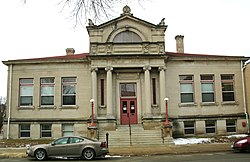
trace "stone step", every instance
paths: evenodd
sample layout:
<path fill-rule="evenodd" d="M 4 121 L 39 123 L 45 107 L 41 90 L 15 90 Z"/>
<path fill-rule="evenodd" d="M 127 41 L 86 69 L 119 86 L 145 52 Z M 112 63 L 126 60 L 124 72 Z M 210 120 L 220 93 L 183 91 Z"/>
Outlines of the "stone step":
<path fill-rule="evenodd" d="M 109 145 L 115 146 L 126 145 L 130 145 L 130 142 L 135 145 L 152 144 L 162 144 L 161 131 L 162 130 L 144 130 L 142 126 L 138 125 L 134 126 L 130 126 L 132 127 L 130 128 L 127 126 L 118 126 L 116 130 L 116 131 L 100 131 L 99 134 L 99 140 L 106 140 L 106 133 L 108 132 L 109 134 Z M 129 129 L 131 129 L 131 136 L 130 138 L 130 133 Z"/>

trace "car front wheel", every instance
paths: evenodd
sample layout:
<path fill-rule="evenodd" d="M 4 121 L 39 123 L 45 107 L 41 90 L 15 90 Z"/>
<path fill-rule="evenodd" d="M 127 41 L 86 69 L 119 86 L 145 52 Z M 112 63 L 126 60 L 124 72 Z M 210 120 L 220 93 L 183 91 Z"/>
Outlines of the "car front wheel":
<path fill-rule="evenodd" d="M 90 148 L 88 148 L 84 150 L 83 153 L 83 158 L 87 160 L 91 160 L 95 158 L 95 151 L 92 149 Z"/>
<path fill-rule="evenodd" d="M 35 158 L 40 161 L 45 160 L 47 158 L 47 154 L 45 150 L 43 149 L 39 149 L 35 151 Z"/>

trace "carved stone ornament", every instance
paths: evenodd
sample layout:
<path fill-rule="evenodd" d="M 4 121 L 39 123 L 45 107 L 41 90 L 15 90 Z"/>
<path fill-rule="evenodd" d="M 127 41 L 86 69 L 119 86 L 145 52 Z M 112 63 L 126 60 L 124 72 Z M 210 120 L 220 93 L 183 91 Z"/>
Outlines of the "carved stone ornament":
<path fill-rule="evenodd" d="M 87 24 L 90 26 L 94 26 L 94 24 L 92 20 L 90 19 L 88 19 L 89 23 Z"/>
<path fill-rule="evenodd" d="M 129 6 L 127 5 L 125 6 L 124 6 L 123 10 L 123 14 L 121 15 L 131 15 L 131 10 Z"/>
<path fill-rule="evenodd" d="M 113 69 L 113 67 L 112 66 L 108 66 L 104 69 L 107 71 L 112 71 Z"/>
<path fill-rule="evenodd" d="M 143 69 L 144 71 L 151 70 L 151 68 L 148 64 L 148 66 L 144 66 Z"/>
<path fill-rule="evenodd" d="M 165 24 L 165 18 L 162 18 L 162 19 L 159 24 L 159 25 L 164 26 Z"/>

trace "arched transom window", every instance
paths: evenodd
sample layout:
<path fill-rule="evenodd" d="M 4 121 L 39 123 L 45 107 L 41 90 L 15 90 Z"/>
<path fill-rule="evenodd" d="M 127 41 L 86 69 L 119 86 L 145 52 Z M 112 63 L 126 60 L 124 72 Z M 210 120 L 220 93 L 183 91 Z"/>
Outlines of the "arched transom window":
<path fill-rule="evenodd" d="M 124 31 L 118 34 L 114 37 L 113 42 L 118 43 L 134 42 L 142 42 L 142 40 L 139 35 L 134 32 L 130 31 Z"/>

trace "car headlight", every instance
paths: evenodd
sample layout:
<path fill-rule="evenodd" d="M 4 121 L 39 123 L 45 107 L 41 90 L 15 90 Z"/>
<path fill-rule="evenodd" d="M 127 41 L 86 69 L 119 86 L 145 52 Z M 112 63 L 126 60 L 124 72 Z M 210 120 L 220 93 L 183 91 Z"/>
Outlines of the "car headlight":
<path fill-rule="evenodd" d="M 31 145 L 27 144 L 26 147 L 28 150 L 31 148 Z"/>
<path fill-rule="evenodd" d="M 241 140 L 235 143 L 238 144 L 242 144 L 247 142 L 247 139 L 242 139 L 244 140 Z"/>

